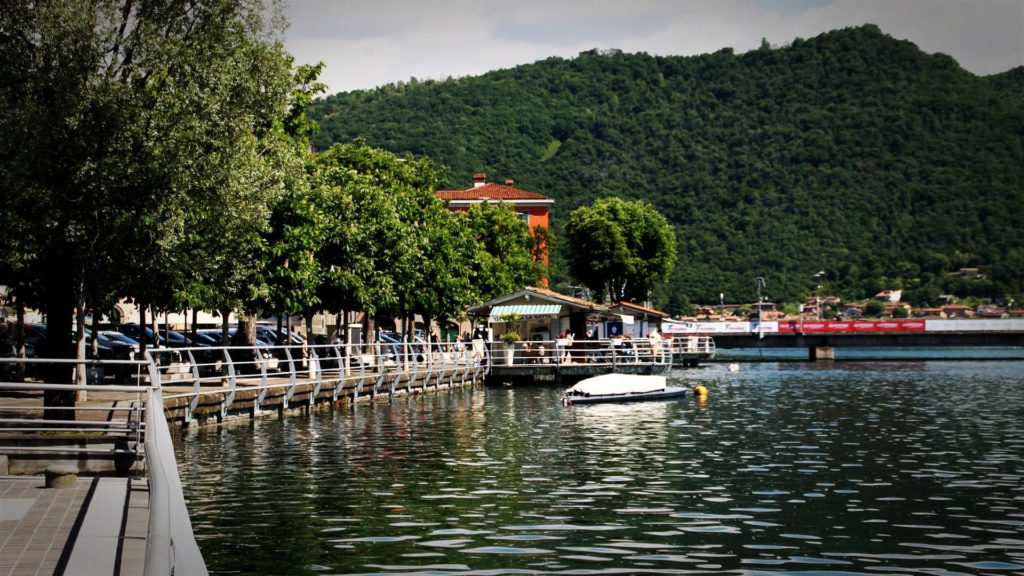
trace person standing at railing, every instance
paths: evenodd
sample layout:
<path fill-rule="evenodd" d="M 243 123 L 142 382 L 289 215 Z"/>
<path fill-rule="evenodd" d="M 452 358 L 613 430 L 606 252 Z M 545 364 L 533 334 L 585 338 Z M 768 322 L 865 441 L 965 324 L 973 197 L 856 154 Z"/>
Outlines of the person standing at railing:
<path fill-rule="evenodd" d="M 572 357 L 571 348 L 573 344 L 573 333 L 566 331 L 560 334 L 556 342 L 556 351 L 559 363 L 572 363 Z"/>
<path fill-rule="evenodd" d="M 648 334 L 648 339 L 650 346 L 651 354 L 654 358 L 656 362 L 660 354 L 661 348 L 661 337 L 656 328 L 655 330 Z"/>

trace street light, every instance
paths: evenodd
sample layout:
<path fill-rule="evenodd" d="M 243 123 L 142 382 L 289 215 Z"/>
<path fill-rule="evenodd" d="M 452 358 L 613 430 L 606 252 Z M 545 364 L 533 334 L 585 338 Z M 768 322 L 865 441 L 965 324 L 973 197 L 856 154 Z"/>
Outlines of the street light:
<path fill-rule="evenodd" d="M 765 279 L 762 277 L 756 277 L 757 287 L 757 296 L 758 318 L 758 329 L 759 339 L 763 338 L 762 315 L 763 308 L 762 303 L 761 289 L 766 286 Z"/>
<path fill-rule="evenodd" d="M 820 305 L 822 284 L 818 284 L 816 294 L 816 314 L 819 321 L 821 320 L 821 309 Z M 823 270 L 822 270 L 814 274 L 814 278 L 820 280 L 820 278 L 827 273 Z"/>

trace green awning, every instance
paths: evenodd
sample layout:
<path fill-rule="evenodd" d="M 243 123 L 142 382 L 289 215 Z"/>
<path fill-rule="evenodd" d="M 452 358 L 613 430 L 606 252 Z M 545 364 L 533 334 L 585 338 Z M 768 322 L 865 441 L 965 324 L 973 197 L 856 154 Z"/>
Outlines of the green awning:
<path fill-rule="evenodd" d="M 563 305 L 557 304 L 528 304 L 524 305 L 499 305 L 491 308 L 490 315 L 491 322 L 500 321 L 502 316 L 511 315 L 517 315 L 520 317 L 529 317 L 558 315 L 561 311 Z"/>

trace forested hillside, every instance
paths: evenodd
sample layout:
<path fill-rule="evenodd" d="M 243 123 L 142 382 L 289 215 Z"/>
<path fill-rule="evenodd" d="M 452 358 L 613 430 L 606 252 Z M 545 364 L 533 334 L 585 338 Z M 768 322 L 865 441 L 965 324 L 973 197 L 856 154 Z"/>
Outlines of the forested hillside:
<path fill-rule="evenodd" d="M 737 55 L 729 49 L 696 57 L 658 57 L 614 51 L 588 51 L 571 60 L 555 58 L 471 78 L 405 83 L 324 98 L 310 110 L 323 129 L 314 142 L 320 148 L 362 135 L 370 145 L 428 157 L 451 168 L 446 187 L 469 187 L 472 172 L 486 172 L 491 180 L 516 179 L 517 186 L 555 198 L 555 233 L 573 209 L 607 195 L 650 200 L 676 227 L 679 260 L 669 284 L 657 294 L 656 304 L 674 312 L 685 302 L 752 301 L 757 275 L 766 278 L 768 299 L 795 302 L 821 282 L 813 274 L 824 269 L 826 290 L 859 299 L 885 288 L 901 288 L 920 305 L 951 289 L 965 296 L 1020 299 L 1024 271 L 1024 68 L 989 77 L 975 77 L 946 55 L 926 55 L 912 43 L 891 38 L 871 24 Z M 963 266 L 981 266 L 986 278 L 967 281 L 946 274 Z M 566 280 L 563 266 L 554 280 Z"/>

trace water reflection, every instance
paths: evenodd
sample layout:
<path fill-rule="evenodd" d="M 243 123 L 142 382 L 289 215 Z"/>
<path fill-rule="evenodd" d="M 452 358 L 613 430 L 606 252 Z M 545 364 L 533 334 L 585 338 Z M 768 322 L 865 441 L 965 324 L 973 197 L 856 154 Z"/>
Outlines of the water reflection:
<path fill-rule="evenodd" d="M 196 531 L 213 573 L 340 573 L 455 574 L 562 573 L 635 574 L 736 572 L 1002 574 L 1024 571 L 1024 364 L 1016 362 L 926 363 L 745 364 L 735 373 L 720 364 L 674 374 L 678 386 L 707 385 L 710 397 L 662 402 L 561 407 L 558 388 L 537 387 L 464 390 L 232 428 L 191 432 L 179 441 L 179 460 Z"/>

